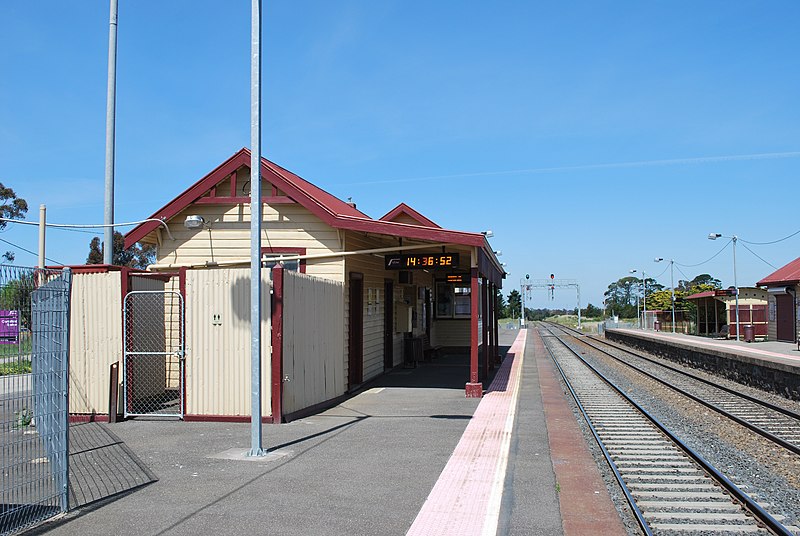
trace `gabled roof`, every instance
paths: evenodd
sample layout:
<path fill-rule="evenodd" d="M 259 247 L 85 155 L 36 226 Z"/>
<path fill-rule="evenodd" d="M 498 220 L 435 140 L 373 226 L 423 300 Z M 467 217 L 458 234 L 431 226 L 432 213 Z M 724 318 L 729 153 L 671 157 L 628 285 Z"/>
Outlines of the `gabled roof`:
<path fill-rule="evenodd" d="M 401 203 L 381 218 L 379 220 L 388 221 L 396 221 L 403 216 L 405 216 L 416 222 L 420 225 L 428 227 L 441 228 L 440 226 L 420 213 L 404 203 Z"/>
<path fill-rule="evenodd" d="M 442 229 L 419 213 L 412 211 L 435 227 L 390 221 L 374 220 L 354 207 L 285 169 L 262 157 L 262 176 L 293 200 L 311 212 L 333 228 L 394 236 L 434 242 L 444 242 L 483 248 L 492 257 L 491 248 L 483 234 Z M 195 183 L 166 205 L 150 216 L 151 220 L 168 221 L 204 196 L 242 166 L 249 166 L 251 153 L 247 148 L 243 148 L 215 169 Z M 160 224 L 156 221 L 147 221 L 131 229 L 125 236 L 125 247 L 129 247 L 157 229 Z"/>
<path fill-rule="evenodd" d="M 796 284 L 800 283 L 800 258 L 797 258 L 764 278 L 757 283 L 758 286 L 776 286 L 790 284 Z"/>
<path fill-rule="evenodd" d="M 707 290 L 709 291 L 704 291 L 687 296 L 685 299 L 691 300 L 694 299 L 706 298 L 715 296 L 715 294 L 713 290 Z"/>
<path fill-rule="evenodd" d="M 291 198 L 319 216 L 324 213 L 331 217 L 342 216 L 370 220 L 369 216 L 305 180 L 262 157 L 262 176 L 282 190 Z M 166 205 L 153 214 L 149 219 L 168 221 L 224 181 L 235 171 L 241 167 L 250 165 L 250 150 L 243 148 L 227 160 L 191 186 Z M 158 227 L 160 223 L 149 221 L 135 227 L 125 234 L 125 248 L 132 246 Z"/>

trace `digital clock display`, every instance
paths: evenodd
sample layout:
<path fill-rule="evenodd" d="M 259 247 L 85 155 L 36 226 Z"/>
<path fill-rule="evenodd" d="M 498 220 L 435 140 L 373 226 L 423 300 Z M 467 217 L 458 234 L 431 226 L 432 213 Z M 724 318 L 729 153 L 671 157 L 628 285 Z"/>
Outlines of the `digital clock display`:
<path fill-rule="evenodd" d="M 397 254 L 385 256 L 385 269 L 390 270 L 441 269 L 451 269 L 458 266 L 459 260 L 459 253 L 422 253 L 420 254 Z"/>

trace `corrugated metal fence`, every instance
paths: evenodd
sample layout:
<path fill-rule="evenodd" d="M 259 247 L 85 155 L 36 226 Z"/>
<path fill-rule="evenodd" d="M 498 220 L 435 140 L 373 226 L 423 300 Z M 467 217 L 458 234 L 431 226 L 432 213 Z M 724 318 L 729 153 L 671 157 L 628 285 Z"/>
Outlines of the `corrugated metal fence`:
<path fill-rule="evenodd" d="M 346 390 L 344 348 L 344 284 L 286 270 L 284 274 L 283 317 L 283 383 L 284 390 L 282 403 L 284 414 L 289 414 L 332 399 L 343 394 Z"/>
<path fill-rule="evenodd" d="M 68 269 L 60 272 L 1 266 L 0 271 L 0 389 L 0 403 L 2 467 L 2 509 L 0 513 L 0 534 L 13 534 L 68 509 L 68 410 L 67 403 L 69 344 L 69 304 L 71 273 Z"/>

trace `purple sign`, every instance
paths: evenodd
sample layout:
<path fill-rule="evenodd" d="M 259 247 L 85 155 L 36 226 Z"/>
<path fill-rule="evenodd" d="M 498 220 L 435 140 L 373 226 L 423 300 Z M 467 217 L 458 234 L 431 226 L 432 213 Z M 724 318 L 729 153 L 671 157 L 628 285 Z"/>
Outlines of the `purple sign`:
<path fill-rule="evenodd" d="M 0 310 L 0 344 L 19 344 L 19 311 L 15 310 Z"/>

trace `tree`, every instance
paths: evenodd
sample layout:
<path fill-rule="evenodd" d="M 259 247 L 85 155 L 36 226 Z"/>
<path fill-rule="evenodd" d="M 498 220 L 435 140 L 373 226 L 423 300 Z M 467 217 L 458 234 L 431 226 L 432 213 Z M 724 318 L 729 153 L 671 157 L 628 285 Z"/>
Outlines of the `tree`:
<path fill-rule="evenodd" d="M 595 306 L 590 303 L 582 312 L 582 315 L 587 318 L 597 318 L 602 317 L 603 311 L 599 308 Z"/>
<path fill-rule="evenodd" d="M 155 245 L 143 245 L 138 243 L 127 249 L 124 248 L 124 236 L 119 232 L 115 231 L 113 237 L 113 247 L 112 264 L 134 268 L 144 269 L 155 261 Z M 89 247 L 90 251 L 85 264 L 103 264 L 103 247 L 99 237 L 94 237 L 91 241 Z"/>
<path fill-rule="evenodd" d="M 0 290 L 0 309 L 7 310 L 18 310 L 20 316 L 19 320 L 21 328 L 30 329 L 31 325 L 31 293 L 36 286 L 33 273 L 22 273 L 19 278 L 7 282 Z"/>
<path fill-rule="evenodd" d="M 604 294 L 606 304 L 606 308 L 609 314 L 615 314 L 627 318 L 636 317 L 636 301 L 641 289 L 641 280 L 635 277 L 630 276 L 624 277 L 609 285 L 607 290 Z"/>
<path fill-rule="evenodd" d="M 28 209 L 28 204 L 24 199 L 18 198 L 13 189 L 5 187 L 0 181 L 0 217 L 8 219 L 24 219 Z M 6 251 L 2 256 L 6 262 L 13 262 L 15 257 L 14 253 L 10 251 Z M 0 230 L 4 229 L 8 223 L 4 220 L 0 220 Z"/>
<path fill-rule="evenodd" d="M 518 290 L 513 290 L 509 293 L 508 300 L 508 312 L 510 316 L 515 317 L 516 313 L 520 311 L 521 303 L 521 296 Z"/>
<path fill-rule="evenodd" d="M 722 285 L 720 280 L 715 278 L 708 274 L 700 274 L 690 281 L 680 280 L 676 289 L 676 293 L 678 289 L 692 293 L 703 291 L 693 290 L 705 286 L 712 287 L 709 289 L 720 289 Z"/>
<path fill-rule="evenodd" d="M 510 313 L 508 311 L 508 306 L 505 301 L 505 299 L 500 290 L 500 289 L 495 288 L 495 305 L 498 316 L 498 318 L 506 318 L 510 317 Z"/>

